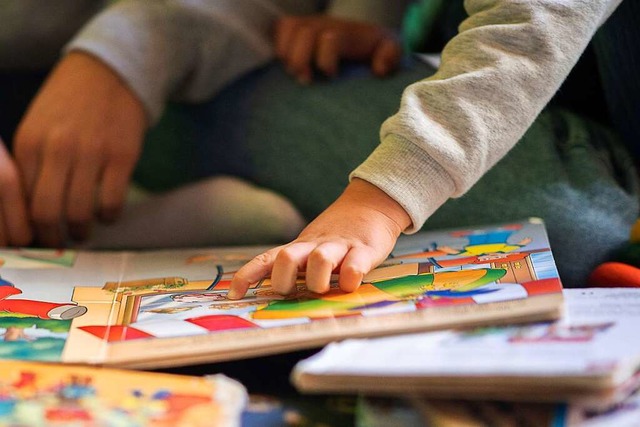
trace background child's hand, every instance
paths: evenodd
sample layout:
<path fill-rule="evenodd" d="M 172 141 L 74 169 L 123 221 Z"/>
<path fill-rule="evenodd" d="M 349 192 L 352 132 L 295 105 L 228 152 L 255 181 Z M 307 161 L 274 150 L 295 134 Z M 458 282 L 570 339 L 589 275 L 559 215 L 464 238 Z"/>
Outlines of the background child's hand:
<path fill-rule="evenodd" d="M 19 173 L 14 161 L 9 154 L 0 139 L 0 246 L 25 246 L 30 243 L 32 236 L 29 220 L 27 215 L 26 202 L 22 185 Z"/>
<path fill-rule="evenodd" d="M 114 220 L 123 206 L 126 191 L 134 166 L 139 157 L 147 120 L 143 106 L 121 79 L 106 65 L 92 56 L 72 51 L 57 65 L 30 106 L 17 131 L 14 146 L 17 163 L 23 178 L 30 205 L 30 214 L 39 244 L 47 246 L 59 246 L 64 242 L 63 226 L 67 225 L 72 237 L 80 240 L 86 237 L 95 214 L 103 220 Z"/>
<path fill-rule="evenodd" d="M 350 292 L 358 288 L 365 274 L 386 259 L 401 232 L 411 224 L 410 218 L 401 206 L 378 188 L 365 181 L 354 179 L 340 197 L 334 203 L 303 230 L 297 239 L 290 243 L 270 250 L 258 256 L 244 266 L 234 275 L 228 298 L 235 299 L 243 297 L 249 286 L 270 275 L 274 290 L 282 294 L 288 294 L 294 291 L 296 278 L 299 271 L 306 271 L 306 286 L 311 292 L 324 293 L 328 291 L 332 272 L 339 272 L 339 285 L 342 290 Z"/>
<path fill-rule="evenodd" d="M 399 42 L 392 32 L 379 26 L 367 23 L 343 20 L 324 15 L 302 16 L 290 16 L 282 18 L 276 25 L 275 44 L 277 57 L 282 60 L 288 72 L 302 83 L 310 83 L 313 78 L 314 68 L 327 76 L 332 77 L 338 74 L 340 59 L 369 62 L 373 73 L 378 76 L 384 76 L 394 71 L 400 63 L 402 52 Z"/>

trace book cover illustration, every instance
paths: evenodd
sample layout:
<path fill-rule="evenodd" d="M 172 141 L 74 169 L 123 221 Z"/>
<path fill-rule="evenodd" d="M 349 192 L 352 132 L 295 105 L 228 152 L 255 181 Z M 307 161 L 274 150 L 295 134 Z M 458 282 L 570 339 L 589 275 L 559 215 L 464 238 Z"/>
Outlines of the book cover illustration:
<path fill-rule="evenodd" d="M 559 315 L 562 303 L 561 287 L 542 221 L 533 220 L 469 230 L 429 232 L 401 238 L 389 261 L 366 276 L 360 288 L 355 293 L 343 293 L 334 282 L 329 293 L 320 295 L 307 292 L 301 274 L 296 294 L 284 296 L 273 293 L 269 277 L 253 285 L 244 299 L 237 301 L 227 300 L 226 295 L 233 272 L 265 248 L 254 248 L 169 250 L 144 252 L 79 252 L 72 256 L 65 253 L 65 259 L 73 259 L 72 265 L 47 269 L 0 268 L 8 295 L 0 301 L 5 340 L 0 347 L 3 357 L 140 367 L 155 367 L 233 359 L 319 346 L 344 337 L 382 335 L 482 323 L 551 319 Z M 17 304 L 19 299 L 23 307 L 8 307 Z"/>
<path fill-rule="evenodd" d="M 210 426 L 231 427 L 240 425 L 241 413 L 247 399 L 246 391 L 240 384 L 224 376 L 198 377 L 75 366 L 16 361 L 0 361 L 0 369 L 3 373 L 0 383 L 0 425 L 31 426 L 70 425 L 79 426 L 131 426 L 169 427 L 174 426 Z"/>

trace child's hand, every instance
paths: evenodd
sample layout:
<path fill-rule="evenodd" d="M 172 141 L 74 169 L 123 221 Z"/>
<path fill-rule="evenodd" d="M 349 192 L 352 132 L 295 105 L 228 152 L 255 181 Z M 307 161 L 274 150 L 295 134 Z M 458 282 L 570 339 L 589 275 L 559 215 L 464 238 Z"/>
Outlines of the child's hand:
<path fill-rule="evenodd" d="M 7 151 L 4 145 L 0 139 L 0 246 L 25 246 L 29 244 L 32 238 L 32 234 L 27 214 L 26 201 L 20 176 L 15 163 Z"/>
<path fill-rule="evenodd" d="M 67 55 L 52 72 L 31 105 L 18 129 L 14 143 L 16 160 L 23 178 L 30 205 L 30 212 L 39 244 L 56 247 L 63 243 L 63 226 L 67 225 L 72 238 L 81 240 L 87 237 L 90 224 L 95 215 L 104 220 L 114 220 L 123 206 L 126 191 L 134 165 L 139 157 L 144 132 L 147 126 L 147 118 L 142 104 L 116 74 L 102 62 L 87 54 L 74 52 Z"/>
<path fill-rule="evenodd" d="M 396 37 L 389 31 L 379 26 L 361 22 L 347 21 L 323 15 L 304 16 L 290 16 L 283 18 L 277 23 L 275 37 L 276 55 L 284 64 L 288 72 L 302 83 L 311 83 L 313 76 L 313 70 L 316 69 L 327 76 L 332 77 L 338 74 L 340 59 L 369 62 L 373 73 L 378 76 L 388 75 L 397 68 L 401 60 L 402 50 Z"/>
<path fill-rule="evenodd" d="M 306 285 L 309 290 L 316 293 L 326 293 L 329 289 L 329 283 L 332 272 L 339 272 L 339 285 L 342 290 L 352 292 L 358 288 L 365 274 L 386 259 L 401 232 L 411 224 L 410 218 L 400 205 L 379 189 L 366 181 L 354 179 L 341 196 L 326 210 L 305 228 L 297 239 L 290 243 L 270 250 L 256 257 L 237 272 L 232 280 L 228 297 L 233 300 L 243 297 L 251 284 L 271 275 L 272 285 L 275 291 L 282 294 L 288 294 L 294 291 L 298 271 L 306 271 Z"/>

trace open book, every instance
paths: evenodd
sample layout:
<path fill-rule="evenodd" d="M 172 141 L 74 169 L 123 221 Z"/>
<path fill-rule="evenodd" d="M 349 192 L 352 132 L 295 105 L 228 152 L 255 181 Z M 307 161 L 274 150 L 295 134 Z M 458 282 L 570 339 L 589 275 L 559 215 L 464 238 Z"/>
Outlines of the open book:
<path fill-rule="evenodd" d="M 151 426 L 232 427 L 241 425 L 241 414 L 247 400 L 246 392 L 240 384 L 224 376 L 195 377 L 155 373 L 146 373 L 112 369 L 16 361 L 0 361 L 1 380 L 0 413 L 0 426 L 84 426 L 102 427 L 115 426 Z"/>
<path fill-rule="evenodd" d="M 463 398 L 481 400 L 566 401 L 589 408 L 606 409 L 629 396 L 640 385 L 640 336 L 637 331 L 640 323 L 640 289 L 565 289 L 566 315 L 554 322 L 431 332 L 373 339 L 348 340 L 328 345 L 324 350 L 297 365 L 293 374 L 294 383 L 303 391 L 321 392 L 410 393 L 435 398 Z"/>
<path fill-rule="evenodd" d="M 110 365 L 123 367 L 154 368 L 227 360 L 322 346 L 332 341 L 352 337 L 377 336 L 472 325 L 548 320 L 560 316 L 562 304 L 561 286 L 542 221 L 533 219 L 522 222 L 470 229 L 424 233 L 403 237 L 385 264 L 367 275 L 358 291 L 351 293 L 340 292 L 335 283 L 327 294 L 319 295 L 306 292 L 302 276 L 295 294 L 284 297 L 273 293 L 269 277 L 253 285 L 244 300 L 234 301 L 225 298 L 231 278 L 235 270 L 266 248 L 187 249 L 134 252 L 54 251 L 26 249 L 0 251 L 3 264 L 0 271 L 0 357 L 7 358 Z"/>

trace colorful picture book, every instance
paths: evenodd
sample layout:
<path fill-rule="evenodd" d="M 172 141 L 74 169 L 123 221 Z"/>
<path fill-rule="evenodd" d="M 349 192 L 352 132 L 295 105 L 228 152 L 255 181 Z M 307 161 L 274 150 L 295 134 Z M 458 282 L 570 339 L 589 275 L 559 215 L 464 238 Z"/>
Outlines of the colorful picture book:
<path fill-rule="evenodd" d="M 222 375 L 198 377 L 66 365 L 16 361 L 0 361 L 0 426 L 55 426 L 134 427 L 138 426 L 161 427 L 175 426 L 206 427 L 212 426 L 227 427 L 240 426 L 242 412 L 247 400 L 246 392 L 240 384 Z"/>
<path fill-rule="evenodd" d="M 383 265 L 366 276 L 358 291 L 351 293 L 340 292 L 335 282 L 328 293 L 321 295 L 307 292 L 302 274 L 295 294 L 284 296 L 273 293 L 269 277 L 253 285 L 244 299 L 235 301 L 226 298 L 231 277 L 238 268 L 266 249 L 258 247 L 166 250 L 130 252 L 57 251 L 29 249 L 0 250 L 0 358 L 105 365 L 135 368 L 154 368 L 228 360 L 322 346 L 332 341 L 353 337 L 377 336 L 474 325 L 547 320 L 559 317 L 562 307 L 562 289 L 543 224 L 539 219 L 531 219 L 521 222 L 466 229 L 422 233 L 401 238 L 391 256 Z"/>
<path fill-rule="evenodd" d="M 640 335 L 636 332 L 640 321 L 640 289 L 592 288 L 590 289 L 565 289 L 566 315 L 558 321 L 529 324 L 428 332 L 373 339 L 354 339 L 331 344 L 319 353 L 297 364 L 292 379 L 299 389 L 310 392 L 356 392 L 386 394 L 418 394 L 429 398 L 522 401 L 556 401 L 569 402 L 593 409 L 603 410 L 623 401 L 640 386 Z"/>

